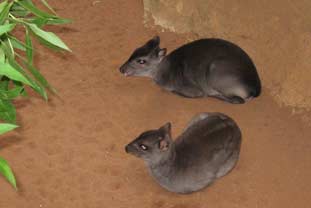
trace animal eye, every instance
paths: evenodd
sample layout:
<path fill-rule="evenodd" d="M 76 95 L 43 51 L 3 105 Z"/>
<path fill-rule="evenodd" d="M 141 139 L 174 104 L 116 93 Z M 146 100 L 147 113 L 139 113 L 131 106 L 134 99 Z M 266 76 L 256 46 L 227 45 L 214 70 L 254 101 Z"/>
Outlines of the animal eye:
<path fill-rule="evenodd" d="M 137 62 L 140 64 L 145 64 L 146 62 L 146 61 L 142 59 L 138 59 Z"/>
<path fill-rule="evenodd" d="M 146 151 L 148 148 L 146 145 L 140 144 L 142 145 L 139 145 L 142 150 Z"/>

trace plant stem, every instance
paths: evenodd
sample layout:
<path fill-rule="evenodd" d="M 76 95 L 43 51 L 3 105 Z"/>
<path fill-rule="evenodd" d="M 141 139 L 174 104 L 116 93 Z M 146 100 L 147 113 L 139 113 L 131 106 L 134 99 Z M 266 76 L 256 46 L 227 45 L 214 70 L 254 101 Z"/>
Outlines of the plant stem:
<path fill-rule="evenodd" d="M 22 20 L 20 19 L 22 18 L 17 18 L 13 15 L 10 13 L 9 14 L 9 18 L 10 16 L 11 20 L 17 23 L 27 24 L 28 23 Z"/>
<path fill-rule="evenodd" d="M 11 51 L 13 55 L 13 58 L 15 56 L 15 52 L 11 42 L 9 38 L 6 39 L 8 40 L 10 47 Z"/>

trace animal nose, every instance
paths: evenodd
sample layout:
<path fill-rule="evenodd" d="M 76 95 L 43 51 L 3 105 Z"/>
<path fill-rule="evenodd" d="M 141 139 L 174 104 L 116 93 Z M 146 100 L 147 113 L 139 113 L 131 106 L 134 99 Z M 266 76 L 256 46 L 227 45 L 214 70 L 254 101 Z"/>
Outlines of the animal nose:
<path fill-rule="evenodd" d="M 122 65 L 119 70 L 120 70 L 121 73 L 124 73 L 125 72 L 125 68 L 127 68 L 123 65 Z"/>

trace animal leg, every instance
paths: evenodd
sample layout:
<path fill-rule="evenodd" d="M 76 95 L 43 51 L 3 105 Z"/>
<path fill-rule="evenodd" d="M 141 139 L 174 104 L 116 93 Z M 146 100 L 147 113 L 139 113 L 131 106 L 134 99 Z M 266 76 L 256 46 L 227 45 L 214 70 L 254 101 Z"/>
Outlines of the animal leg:
<path fill-rule="evenodd" d="M 225 101 L 233 104 L 241 104 L 245 103 L 245 100 L 242 98 L 238 96 L 232 96 L 222 95 L 224 94 L 220 92 L 214 89 L 213 88 L 213 93 L 208 96 L 213 97 L 214 97 Z"/>
<path fill-rule="evenodd" d="M 216 176 L 218 178 L 222 177 L 229 173 L 235 166 L 237 162 L 239 156 L 239 152 L 234 152 L 232 156 L 226 161 L 225 162 L 219 170 L 217 171 Z"/>
<path fill-rule="evenodd" d="M 228 97 L 220 95 L 216 95 L 218 96 L 211 96 L 219 99 L 220 99 L 233 104 L 241 104 L 245 103 L 245 100 L 240 97 L 236 96 Z"/>
<path fill-rule="evenodd" d="M 177 90 L 172 90 L 172 92 L 176 94 L 187 98 L 192 98 L 201 97 L 205 94 L 200 89 L 194 86 L 188 86 L 186 87 L 181 88 L 183 89 Z"/>

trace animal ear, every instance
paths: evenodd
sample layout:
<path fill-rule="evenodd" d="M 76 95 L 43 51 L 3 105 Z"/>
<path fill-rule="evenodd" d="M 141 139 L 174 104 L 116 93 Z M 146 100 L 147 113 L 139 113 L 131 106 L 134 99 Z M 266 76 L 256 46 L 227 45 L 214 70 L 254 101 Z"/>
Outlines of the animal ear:
<path fill-rule="evenodd" d="M 156 36 L 154 37 L 147 42 L 146 45 L 147 47 L 153 49 L 159 47 L 160 41 L 160 37 L 158 36 Z"/>
<path fill-rule="evenodd" d="M 154 43 L 154 45 L 155 43 L 158 47 L 160 43 L 160 37 L 158 36 L 154 36 L 152 40 Z"/>
<path fill-rule="evenodd" d="M 161 49 L 158 51 L 158 57 L 164 57 L 166 55 L 167 51 L 167 49 L 165 48 Z"/>
<path fill-rule="evenodd" d="M 172 123 L 168 122 L 166 124 L 161 127 L 160 128 L 159 130 L 163 133 L 163 137 L 160 137 L 159 140 L 159 149 L 162 151 L 164 151 L 168 149 L 171 141 L 172 140 L 171 137 L 171 124 Z"/>
<path fill-rule="evenodd" d="M 163 132 L 168 133 L 172 132 L 171 131 L 171 124 L 172 123 L 168 122 L 161 127 L 160 128 Z"/>
<path fill-rule="evenodd" d="M 171 140 L 171 124 L 172 123 L 168 122 L 166 124 L 161 127 L 160 128 L 159 130 L 163 133 L 164 139 L 169 140 Z"/>
<path fill-rule="evenodd" d="M 169 141 L 165 139 L 161 139 L 163 140 L 160 140 L 159 144 L 159 148 L 161 151 L 165 151 L 169 149 Z"/>

